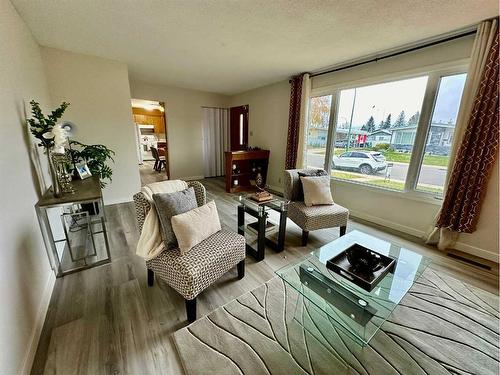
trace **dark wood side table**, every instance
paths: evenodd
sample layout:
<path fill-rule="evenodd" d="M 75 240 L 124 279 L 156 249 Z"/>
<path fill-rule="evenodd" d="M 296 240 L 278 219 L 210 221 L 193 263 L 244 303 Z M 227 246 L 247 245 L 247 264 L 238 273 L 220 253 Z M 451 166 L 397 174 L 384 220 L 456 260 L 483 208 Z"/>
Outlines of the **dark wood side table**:
<path fill-rule="evenodd" d="M 248 230 L 245 224 L 245 213 L 257 219 L 257 249 L 246 243 L 246 252 L 258 261 L 264 260 L 265 255 L 265 249 L 266 245 L 278 252 L 284 251 L 284 246 L 286 229 L 287 211 L 289 201 L 275 196 L 273 200 L 263 203 L 259 203 L 249 198 L 249 195 L 242 195 L 237 198 L 239 203 L 238 208 L 238 234 L 244 235 Z M 269 214 L 269 210 L 273 210 L 279 213 L 278 235 L 277 242 L 266 237 L 266 225 Z"/>
<path fill-rule="evenodd" d="M 64 193 L 62 197 L 56 198 L 47 190 L 34 207 L 36 211 L 44 242 L 51 266 L 57 277 L 111 262 L 102 194 L 98 176 L 94 176 L 84 180 L 76 180 L 72 182 L 75 192 L 74 194 Z"/>

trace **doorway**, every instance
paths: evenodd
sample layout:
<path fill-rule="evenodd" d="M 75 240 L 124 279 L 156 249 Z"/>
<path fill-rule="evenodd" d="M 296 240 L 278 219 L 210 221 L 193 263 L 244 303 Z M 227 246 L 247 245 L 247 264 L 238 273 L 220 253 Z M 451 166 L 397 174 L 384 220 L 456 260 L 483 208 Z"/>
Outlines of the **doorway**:
<path fill-rule="evenodd" d="M 230 108 L 230 151 L 248 150 L 248 127 L 249 105 L 244 105 L 242 106 L 234 107 Z"/>
<path fill-rule="evenodd" d="M 142 185 L 152 182 L 169 179 L 170 174 L 169 167 L 169 156 L 168 137 L 166 115 L 166 110 L 164 102 L 155 101 L 140 99 L 132 99 L 131 103 L 136 135 L 136 150 L 138 162 L 140 168 Z"/>

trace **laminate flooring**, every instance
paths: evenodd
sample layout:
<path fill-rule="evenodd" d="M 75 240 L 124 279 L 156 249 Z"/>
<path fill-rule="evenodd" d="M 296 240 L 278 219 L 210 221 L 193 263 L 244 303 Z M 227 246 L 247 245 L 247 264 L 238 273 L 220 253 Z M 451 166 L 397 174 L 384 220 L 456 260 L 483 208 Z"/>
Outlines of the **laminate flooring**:
<path fill-rule="evenodd" d="M 143 260 L 134 254 L 139 235 L 133 202 L 105 206 L 107 219 L 112 261 L 108 264 L 57 279 L 32 369 L 33 374 L 182 374 L 183 370 L 171 338 L 172 333 L 187 325 L 183 298 L 158 278 L 153 287 L 148 287 L 146 281 L 146 268 Z M 338 229 L 322 230 L 310 233 L 308 247 L 300 247 L 301 230 L 288 219 L 284 252 L 277 253 L 267 248 L 265 260 L 259 262 L 247 257 L 246 266 L 246 276 L 238 282 L 235 268 L 198 296 L 198 317 L 203 316 L 273 278 L 275 270 L 338 237 Z M 445 254 L 402 237 L 355 221 L 349 221 L 348 230 L 357 229 L 398 243 L 431 258 L 433 270 L 450 275 L 480 288 L 498 294 L 498 269 L 495 264 L 491 271 L 480 268 L 449 257 Z M 214 178 L 201 181 L 206 187 L 208 199 L 215 199 L 223 227 L 236 229 L 237 214 L 235 196 L 224 192 L 224 179 Z M 149 176 L 147 183 L 164 176 L 155 172 L 151 173 L 141 167 L 141 177 Z"/>

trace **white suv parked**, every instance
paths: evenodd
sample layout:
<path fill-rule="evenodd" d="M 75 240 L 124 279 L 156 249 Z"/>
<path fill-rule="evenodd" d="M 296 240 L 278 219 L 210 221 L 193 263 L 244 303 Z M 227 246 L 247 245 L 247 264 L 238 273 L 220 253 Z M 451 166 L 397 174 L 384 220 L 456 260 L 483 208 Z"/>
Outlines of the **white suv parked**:
<path fill-rule="evenodd" d="M 358 171 L 363 174 L 371 174 L 384 169 L 387 167 L 386 159 L 380 152 L 370 151 L 349 151 L 338 156 L 334 156 L 332 162 L 332 169 L 346 169 Z"/>

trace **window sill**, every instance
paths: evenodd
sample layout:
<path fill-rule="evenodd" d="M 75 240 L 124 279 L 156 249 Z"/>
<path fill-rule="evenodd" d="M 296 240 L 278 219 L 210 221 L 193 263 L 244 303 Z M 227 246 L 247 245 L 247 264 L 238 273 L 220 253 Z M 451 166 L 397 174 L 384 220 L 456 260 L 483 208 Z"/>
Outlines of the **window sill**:
<path fill-rule="evenodd" d="M 436 196 L 432 194 L 423 192 L 415 191 L 402 191 L 389 189 L 353 181 L 349 181 L 333 177 L 331 179 L 332 182 L 343 186 L 352 188 L 354 186 L 363 190 L 379 193 L 385 195 L 396 197 L 402 199 L 407 199 L 426 203 L 438 206 L 441 206 L 443 202 L 443 198 Z"/>

